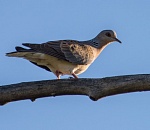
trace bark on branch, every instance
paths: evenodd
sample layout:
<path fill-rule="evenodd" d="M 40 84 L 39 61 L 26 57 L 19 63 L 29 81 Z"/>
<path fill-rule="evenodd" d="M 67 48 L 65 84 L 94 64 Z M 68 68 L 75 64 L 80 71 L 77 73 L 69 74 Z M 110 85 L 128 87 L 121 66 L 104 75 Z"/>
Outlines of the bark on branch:
<path fill-rule="evenodd" d="M 0 104 L 3 105 L 9 102 L 21 100 L 29 99 L 33 101 L 38 98 L 46 97 L 51 96 L 72 95 L 86 95 L 90 97 L 91 99 L 95 101 L 103 97 L 110 96 L 112 95 L 125 93 L 143 91 L 150 91 L 150 74 L 140 74 L 138 75 L 129 75 L 123 76 L 109 77 L 98 79 L 68 79 L 54 80 L 36 81 L 30 82 L 26 82 L 15 84 L 0 86 Z"/>

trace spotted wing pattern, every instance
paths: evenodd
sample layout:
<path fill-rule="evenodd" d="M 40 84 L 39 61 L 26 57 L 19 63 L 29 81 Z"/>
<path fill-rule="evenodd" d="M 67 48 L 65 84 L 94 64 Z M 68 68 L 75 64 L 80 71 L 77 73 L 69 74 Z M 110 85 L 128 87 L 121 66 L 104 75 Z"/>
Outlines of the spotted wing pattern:
<path fill-rule="evenodd" d="M 83 43 L 78 41 L 72 40 L 61 40 L 57 41 L 50 41 L 46 43 L 40 44 L 36 44 L 24 43 L 23 45 L 28 47 L 30 48 L 29 51 L 32 51 L 46 54 L 52 56 L 56 57 L 56 58 L 68 61 L 75 64 L 85 65 L 86 64 L 90 64 L 93 60 L 94 56 L 92 48 L 90 45 L 83 44 Z"/>

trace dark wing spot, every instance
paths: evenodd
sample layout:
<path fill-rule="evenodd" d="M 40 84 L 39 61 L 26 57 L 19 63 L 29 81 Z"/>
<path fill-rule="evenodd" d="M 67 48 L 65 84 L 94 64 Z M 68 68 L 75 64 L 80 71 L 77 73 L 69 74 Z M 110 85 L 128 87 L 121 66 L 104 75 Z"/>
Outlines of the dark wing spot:
<path fill-rule="evenodd" d="M 71 50 L 74 51 L 74 47 L 72 45 Z"/>

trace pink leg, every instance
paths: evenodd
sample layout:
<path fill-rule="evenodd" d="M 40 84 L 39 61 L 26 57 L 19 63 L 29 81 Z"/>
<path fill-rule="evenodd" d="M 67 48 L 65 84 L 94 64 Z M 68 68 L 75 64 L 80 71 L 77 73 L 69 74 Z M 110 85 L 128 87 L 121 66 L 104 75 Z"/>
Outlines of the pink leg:
<path fill-rule="evenodd" d="M 57 79 L 60 79 L 60 77 L 62 74 L 60 71 L 56 70 L 56 73 Z"/>
<path fill-rule="evenodd" d="M 77 74 L 76 76 L 73 72 L 72 76 L 76 79 L 78 79 Z"/>

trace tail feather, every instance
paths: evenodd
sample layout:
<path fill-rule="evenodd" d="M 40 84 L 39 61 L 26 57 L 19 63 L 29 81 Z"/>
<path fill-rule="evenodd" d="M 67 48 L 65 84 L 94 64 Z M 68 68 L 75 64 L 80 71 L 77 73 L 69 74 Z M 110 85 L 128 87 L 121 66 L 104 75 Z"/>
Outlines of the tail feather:
<path fill-rule="evenodd" d="M 9 52 L 11 53 L 6 53 L 6 56 L 11 57 L 16 53 L 18 52 Z"/>
<path fill-rule="evenodd" d="M 14 52 L 6 53 L 6 56 L 11 57 L 22 57 L 28 52 L 32 52 L 32 50 L 31 49 L 27 49 L 17 46 L 15 47 L 16 51 Z"/>
<path fill-rule="evenodd" d="M 16 51 L 14 52 L 6 53 L 6 56 L 11 57 L 17 57 L 24 58 L 28 60 L 35 65 L 44 69 L 51 72 L 51 70 L 46 66 L 48 65 L 43 62 L 45 60 L 41 59 L 40 58 L 41 54 L 40 53 L 36 53 L 35 51 L 31 49 L 27 49 L 22 47 L 17 46 L 15 47 Z M 24 45 L 28 47 L 29 44 L 25 43 L 27 44 Z"/>
<path fill-rule="evenodd" d="M 29 50 L 30 49 L 26 49 L 22 47 L 16 46 L 15 48 L 17 52 L 24 52 Z"/>
<path fill-rule="evenodd" d="M 35 45 L 37 44 L 26 43 L 22 43 L 22 45 L 30 48 L 31 45 Z"/>

